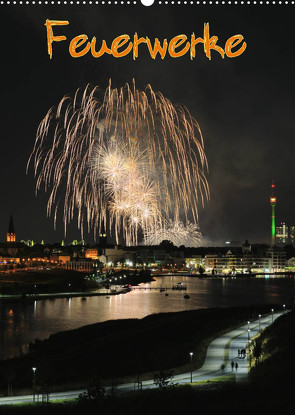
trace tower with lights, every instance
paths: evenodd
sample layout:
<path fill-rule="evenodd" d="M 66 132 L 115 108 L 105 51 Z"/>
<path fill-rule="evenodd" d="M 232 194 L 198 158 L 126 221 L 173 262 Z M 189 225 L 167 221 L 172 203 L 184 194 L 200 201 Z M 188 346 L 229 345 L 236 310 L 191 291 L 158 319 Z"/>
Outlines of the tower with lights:
<path fill-rule="evenodd" d="M 275 209 L 276 203 L 275 188 L 275 184 L 273 183 L 272 182 L 271 189 L 270 203 L 272 211 L 271 216 L 271 246 L 272 248 L 275 244 L 275 236 L 276 232 L 275 225 Z"/>
<path fill-rule="evenodd" d="M 6 240 L 8 242 L 15 242 L 16 240 L 16 236 L 14 228 L 13 220 L 11 214 L 10 218 L 8 230 Z"/>

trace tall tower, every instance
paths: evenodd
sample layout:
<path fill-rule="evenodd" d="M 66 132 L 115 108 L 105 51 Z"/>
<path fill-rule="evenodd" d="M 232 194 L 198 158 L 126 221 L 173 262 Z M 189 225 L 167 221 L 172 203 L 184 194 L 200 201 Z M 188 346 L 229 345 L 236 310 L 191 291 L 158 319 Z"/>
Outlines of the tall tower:
<path fill-rule="evenodd" d="M 275 191 L 275 186 L 274 182 L 272 182 L 271 189 L 270 203 L 272 211 L 271 218 L 271 246 L 272 248 L 275 244 L 275 215 L 276 197 L 274 193 Z"/>
<path fill-rule="evenodd" d="M 99 245 L 102 247 L 106 247 L 107 243 L 107 236 L 104 224 L 104 220 L 102 223 L 101 229 L 99 235 Z"/>
<path fill-rule="evenodd" d="M 8 231 L 7 236 L 7 242 L 15 242 L 16 240 L 16 236 L 15 232 L 14 227 L 12 216 L 11 214 L 10 218 Z"/>

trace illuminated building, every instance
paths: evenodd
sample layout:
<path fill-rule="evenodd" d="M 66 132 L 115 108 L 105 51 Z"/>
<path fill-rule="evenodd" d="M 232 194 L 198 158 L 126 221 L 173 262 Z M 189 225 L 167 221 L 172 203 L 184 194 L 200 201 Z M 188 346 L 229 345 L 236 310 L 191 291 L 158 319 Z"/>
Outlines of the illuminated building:
<path fill-rule="evenodd" d="M 284 251 L 278 248 L 274 249 L 272 248 L 263 253 L 262 255 L 256 254 L 249 252 L 242 252 L 239 249 L 236 253 L 229 250 L 226 254 L 207 254 L 204 258 L 205 268 L 207 272 L 213 272 L 219 274 L 254 273 L 266 273 L 281 272 L 285 271 L 286 263 L 286 255 Z"/>
<path fill-rule="evenodd" d="M 285 271 L 286 263 L 286 254 L 284 251 L 277 249 L 270 249 L 267 251 L 267 255 L 270 259 L 270 264 L 269 271 L 272 272 L 276 272 Z"/>
<path fill-rule="evenodd" d="M 18 264 L 20 264 L 20 258 L 4 257 L 0 256 L 0 271 L 15 270 Z"/>
<path fill-rule="evenodd" d="M 289 228 L 285 222 L 281 222 L 279 226 L 276 226 L 276 230 L 275 239 L 277 244 L 285 244 L 289 243 Z"/>
<path fill-rule="evenodd" d="M 11 242 L 16 242 L 16 236 L 15 232 L 14 227 L 12 216 L 11 214 L 10 218 L 8 231 L 6 240 L 10 243 Z"/>
<path fill-rule="evenodd" d="M 98 259 L 98 249 L 94 248 L 88 248 L 87 250 L 86 248 L 85 254 L 85 258 L 94 259 Z"/>
<path fill-rule="evenodd" d="M 198 269 L 202 263 L 202 256 L 200 255 L 193 255 L 193 256 L 189 258 L 185 258 L 186 267 L 189 268 L 194 269 Z"/>
<path fill-rule="evenodd" d="M 274 192 L 275 186 L 273 182 L 271 186 L 272 192 L 270 198 L 270 204 L 272 209 L 271 218 L 271 247 L 273 247 L 275 243 L 275 232 L 276 234 L 275 225 L 275 214 L 276 198 L 274 194 Z"/>
<path fill-rule="evenodd" d="M 98 264 L 97 261 L 82 259 L 79 259 L 75 260 L 67 261 L 65 264 L 65 268 L 69 270 L 81 271 L 85 271 L 89 272 L 93 271 L 93 269 L 97 268 Z"/>
<path fill-rule="evenodd" d="M 287 260 L 287 265 L 286 269 L 289 271 L 294 272 L 295 268 L 295 257 L 291 257 L 291 258 Z"/>
<path fill-rule="evenodd" d="M 294 244 L 295 242 L 295 226 L 293 225 L 289 225 L 285 222 L 281 222 L 278 227 L 277 225 L 276 228 L 276 243 L 277 245 Z"/>
<path fill-rule="evenodd" d="M 109 267 L 115 266 L 114 265 L 119 262 L 122 263 L 124 262 L 124 250 L 120 247 L 116 245 L 117 246 L 115 246 L 111 248 L 107 248 L 103 249 L 103 252 L 101 256 L 100 254 L 99 260 L 105 265 Z"/>
<path fill-rule="evenodd" d="M 59 263 L 61 266 L 61 264 L 65 264 L 71 260 L 71 258 L 70 254 L 66 253 L 61 253 L 53 255 L 50 256 L 50 260 Z"/>
<path fill-rule="evenodd" d="M 295 226 L 291 226 L 293 225 L 289 226 L 289 243 L 293 243 L 291 244 L 295 243 Z"/>

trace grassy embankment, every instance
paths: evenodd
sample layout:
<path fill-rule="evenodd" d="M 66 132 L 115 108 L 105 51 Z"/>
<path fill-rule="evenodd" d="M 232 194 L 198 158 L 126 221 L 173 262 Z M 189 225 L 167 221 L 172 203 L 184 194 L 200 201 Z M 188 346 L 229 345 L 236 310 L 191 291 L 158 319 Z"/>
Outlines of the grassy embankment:
<path fill-rule="evenodd" d="M 252 358 L 251 380 L 257 384 L 263 384 L 267 388 L 276 385 L 277 389 L 283 389 L 288 390 L 291 382 L 294 386 L 295 368 L 295 309 L 290 312 L 287 312 L 262 332 L 260 336 L 257 336 L 256 343 L 261 345 L 261 351 L 258 359 Z M 253 355 L 255 352 L 253 348 Z"/>
<path fill-rule="evenodd" d="M 155 371 L 170 369 L 174 368 L 174 373 L 179 373 L 190 370 L 189 352 L 194 351 L 193 365 L 196 369 L 202 365 L 208 345 L 213 339 L 252 318 L 256 318 L 259 313 L 263 314 L 269 312 L 271 305 L 235 308 L 208 309 L 152 315 L 141 320 L 135 319 L 111 321 L 90 325 L 74 330 L 55 334 L 43 341 L 37 341 L 31 348 L 31 353 L 20 358 L 0 362 L 0 371 L 3 375 L 0 379 L 0 387 L 4 394 L 8 381 L 13 384 L 14 391 L 19 390 L 30 392 L 32 381 L 32 366 L 37 367 L 38 381 L 49 383 L 52 391 L 71 389 L 76 389 L 86 386 L 90 378 L 94 375 L 106 384 L 132 381 L 139 376 L 141 380 L 152 378 Z"/>

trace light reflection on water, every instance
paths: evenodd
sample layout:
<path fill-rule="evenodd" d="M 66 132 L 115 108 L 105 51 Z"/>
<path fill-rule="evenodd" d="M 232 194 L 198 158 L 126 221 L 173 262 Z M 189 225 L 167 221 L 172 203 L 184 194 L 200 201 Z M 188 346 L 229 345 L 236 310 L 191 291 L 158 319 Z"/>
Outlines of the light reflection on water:
<path fill-rule="evenodd" d="M 31 303 L 0 303 L 0 357 L 5 358 L 14 356 L 27 351 L 28 344 L 38 338 L 43 339 L 55 332 L 72 329 L 85 325 L 112 319 L 135 318 L 140 318 L 153 313 L 180 311 L 211 307 L 220 307 L 269 303 L 279 304 L 280 308 L 284 304 L 293 304 L 295 293 L 294 278 L 244 279 L 201 279 L 190 277 L 158 277 L 154 283 L 140 285 L 147 290 L 134 290 L 128 294 L 105 297 L 87 297 L 86 301 L 81 298 L 43 300 Z M 153 287 L 162 288 L 171 287 L 182 281 L 187 287 L 187 291 L 168 290 L 169 296 L 165 296 L 165 292 L 148 289 Z M 184 299 L 184 294 L 189 294 L 190 299 Z"/>

